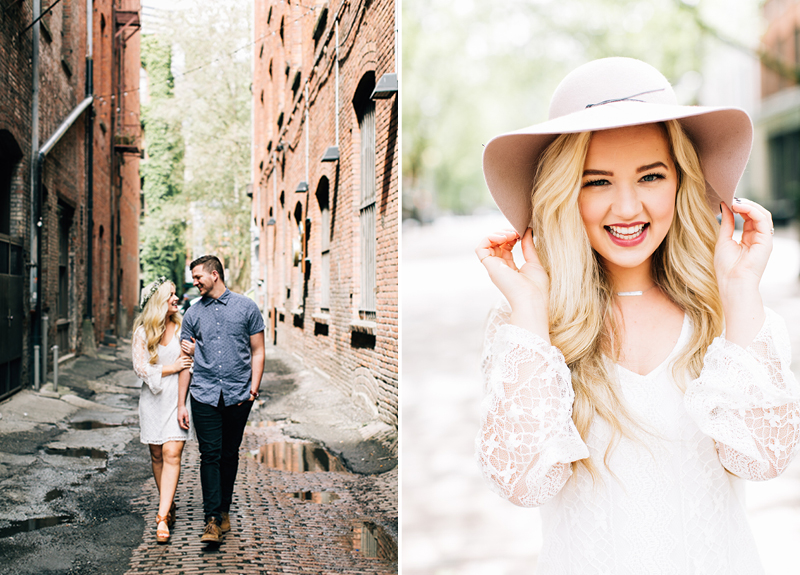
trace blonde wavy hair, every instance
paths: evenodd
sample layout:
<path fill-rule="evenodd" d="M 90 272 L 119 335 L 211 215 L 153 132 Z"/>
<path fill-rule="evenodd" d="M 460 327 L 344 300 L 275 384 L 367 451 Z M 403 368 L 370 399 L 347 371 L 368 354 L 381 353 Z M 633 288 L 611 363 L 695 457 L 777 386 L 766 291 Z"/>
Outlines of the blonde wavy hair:
<path fill-rule="evenodd" d="M 171 281 L 165 281 L 156 291 L 146 303 L 140 314 L 136 319 L 133 326 L 134 334 L 140 325 L 144 327 L 147 349 L 150 354 L 149 364 L 156 365 L 158 355 L 158 346 L 166 330 L 166 316 L 168 309 L 168 301 L 175 286 Z M 169 316 L 170 321 L 180 328 L 182 321 L 181 314 L 177 311 Z"/>
<path fill-rule="evenodd" d="M 575 396 L 572 418 L 582 438 L 586 441 L 593 421 L 598 417 L 607 422 L 612 432 L 612 439 L 605 453 L 604 463 L 608 468 L 608 457 L 622 436 L 633 438 L 629 430 L 637 424 L 625 409 L 617 383 L 610 373 L 604 356 L 618 362 L 620 343 L 614 313 L 610 278 L 589 241 L 578 206 L 583 169 L 591 137 L 591 132 L 560 135 L 546 150 L 539 161 L 532 196 L 533 217 L 532 228 L 538 255 L 550 279 L 549 314 L 551 343 L 561 351 L 571 372 Z M 693 326 L 692 337 L 673 365 L 673 376 L 681 389 L 685 390 L 685 372 L 694 378 L 699 375 L 706 349 L 723 328 L 723 313 L 713 263 L 718 226 L 706 199 L 704 175 L 694 146 L 677 121 L 671 120 L 661 124 L 665 129 L 678 175 L 678 185 L 675 216 L 664 241 L 653 255 L 651 272 L 653 280 L 668 297 L 689 316 Z M 599 478 L 594 462 L 590 458 L 573 462 L 573 472 L 584 468 L 595 480 Z"/>

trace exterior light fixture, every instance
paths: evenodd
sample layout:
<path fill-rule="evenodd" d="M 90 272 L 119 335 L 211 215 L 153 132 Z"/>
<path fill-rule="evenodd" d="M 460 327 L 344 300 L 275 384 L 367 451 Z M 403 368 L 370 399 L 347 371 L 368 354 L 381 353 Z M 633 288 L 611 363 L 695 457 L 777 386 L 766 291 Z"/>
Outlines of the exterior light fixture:
<path fill-rule="evenodd" d="M 327 148 L 320 161 L 323 162 L 334 162 L 339 160 L 339 150 L 338 146 L 331 146 Z"/>
<path fill-rule="evenodd" d="M 301 181 L 298 185 L 295 191 L 297 193 L 304 193 L 309 191 L 309 187 L 306 181 Z"/>
<path fill-rule="evenodd" d="M 276 224 L 276 220 L 274 217 L 270 217 L 267 223 L 267 226 L 273 226 Z"/>
<path fill-rule="evenodd" d="M 396 73 L 387 73 L 380 78 L 371 95 L 371 99 L 375 100 L 378 99 L 388 99 L 398 92 L 398 82 Z"/>

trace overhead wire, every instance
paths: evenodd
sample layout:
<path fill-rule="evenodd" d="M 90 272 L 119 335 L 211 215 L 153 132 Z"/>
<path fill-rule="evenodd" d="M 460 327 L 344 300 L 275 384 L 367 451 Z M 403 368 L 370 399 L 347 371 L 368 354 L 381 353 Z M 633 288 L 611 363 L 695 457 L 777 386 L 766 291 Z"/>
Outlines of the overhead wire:
<path fill-rule="evenodd" d="M 211 66 L 216 63 L 223 60 L 257 44 L 259 42 L 278 33 L 277 31 L 272 31 L 262 35 L 232 51 L 221 55 L 201 65 L 194 67 L 172 76 L 173 81 Z M 301 15 L 290 22 L 293 24 L 299 22 L 311 13 L 315 11 L 317 7 L 310 7 L 298 3 L 298 4 L 309 9 Z M 102 101 L 116 95 L 114 92 L 109 94 L 96 94 L 95 98 Z M 124 95 L 131 93 L 139 92 L 142 88 L 136 87 L 125 91 Z M 156 82 L 148 86 L 159 86 L 169 83 L 169 80 L 161 82 Z"/>

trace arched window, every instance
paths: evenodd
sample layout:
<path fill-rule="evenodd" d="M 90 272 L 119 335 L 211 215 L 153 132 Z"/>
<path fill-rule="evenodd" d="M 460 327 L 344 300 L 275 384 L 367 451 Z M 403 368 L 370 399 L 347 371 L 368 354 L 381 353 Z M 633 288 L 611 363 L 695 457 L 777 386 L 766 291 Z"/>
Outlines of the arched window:
<path fill-rule="evenodd" d="M 321 214 L 320 229 L 320 243 L 321 251 L 320 274 L 320 281 L 321 287 L 319 304 L 321 311 L 329 311 L 330 307 L 330 246 L 331 234 L 330 217 L 329 194 L 329 183 L 328 178 L 323 176 L 320 180 L 317 187 L 316 196 Z"/>
<path fill-rule="evenodd" d="M 11 235 L 11 183 L 14 172 L 19 161 L 22 157 L 22 153 L 16 141 L 9 131 L 5 130 L 0 130 L 0 234 Z"/>
<path fill-rule="evenodd" d="M 375 134 L 375 103 L 370 97 L 375 85 L 375 72 L 369 72 L 362 77 L 353 99 L 353 105 L 357 115 L 360 135 L 360 227 L 361 249 L 361 288 L 360 315 L 371 320 L 376 314 L 376 205 Z"/>

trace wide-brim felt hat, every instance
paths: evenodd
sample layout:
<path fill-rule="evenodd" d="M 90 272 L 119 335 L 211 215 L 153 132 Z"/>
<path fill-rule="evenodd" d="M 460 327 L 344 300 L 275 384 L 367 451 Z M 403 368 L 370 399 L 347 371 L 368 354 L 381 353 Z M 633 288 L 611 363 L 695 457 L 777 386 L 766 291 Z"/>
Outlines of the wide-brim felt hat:
<path fill-rule="evenodd" d="M 589 62 L 572 71 L 558 86 L 551 100 L 548 121 L 497 136 L 487 143 L 483 155 L 483 171 L 488 188 L 501 211 L 516 230 L 522 235 L 531 222 L 531 197 L 535 175 L 541 154 L 560 134 L 602 130 L 674 120 L 678 120 L 696 148 L 706 181 L 707 200 L 713 207 L 723 201 L 730 206 L 749 157 L 753 139 L 752 121 L 744 110 L 732 107 L 680 106 L 668 80 L 650 64 L 632 58 L 612 57 Z"/>

